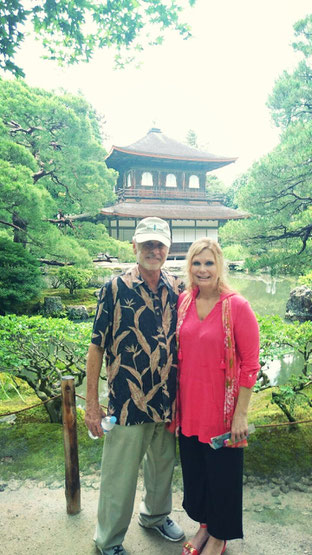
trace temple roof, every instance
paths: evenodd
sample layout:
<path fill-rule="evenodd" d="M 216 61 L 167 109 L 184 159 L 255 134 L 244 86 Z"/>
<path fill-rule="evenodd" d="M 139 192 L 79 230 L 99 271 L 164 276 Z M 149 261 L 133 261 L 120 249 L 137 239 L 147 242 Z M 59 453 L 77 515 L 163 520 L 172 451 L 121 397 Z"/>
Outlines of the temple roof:
<path fill-rule="evenodd" d="M 112 167 L 116 169 L 130 158 L 148 158 L 156 160 L 174 160 L 182 162 L 192 162 L 204 164 L 209 169 L 215 169 L 229 164 L 235 162 L 237 158 L 232 158 L 221 156 L 206 152 L 182 143 L 168 137 L 162 133 L 160 129 L 156 128 L 151 128 L 145 136 L 134 143 L 124 147 L 117 146 L 113 146 L 106 158 L 106 163 L 108 167 Z"/>
<path fill-rule="evenodd" d="M 211 205 L 205 204 L 178 204 L 143 202 L 122 202 L 101 209 L 101 214 L 110 217 L 137 218 L 142 218 L 150 216 L 157 216 L 165 219 L 182 220 L 222 220 L 239 219 L 248 217 L 247 213 L 230 208 L 220 204 Z"/>

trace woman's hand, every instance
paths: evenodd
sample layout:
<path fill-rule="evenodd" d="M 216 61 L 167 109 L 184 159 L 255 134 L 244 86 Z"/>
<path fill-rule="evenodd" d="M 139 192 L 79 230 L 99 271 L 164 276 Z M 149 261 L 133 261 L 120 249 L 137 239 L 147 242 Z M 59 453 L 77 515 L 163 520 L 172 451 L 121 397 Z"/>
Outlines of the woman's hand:
<path fill-rule="evenodd" d="M 245 413 L 240 413 L 237 411 L 235 411 L 232 423 L 231 432 L 231 441 L 234 443 L 239 442 L 247 438 L 248 432 L 248 425 L 247 414 Z"/>

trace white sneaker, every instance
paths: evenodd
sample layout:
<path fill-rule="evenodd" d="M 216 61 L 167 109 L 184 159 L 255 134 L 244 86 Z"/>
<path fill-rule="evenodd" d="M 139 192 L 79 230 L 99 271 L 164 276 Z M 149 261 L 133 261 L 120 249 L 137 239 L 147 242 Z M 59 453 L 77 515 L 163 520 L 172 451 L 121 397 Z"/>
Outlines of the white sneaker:
<path fill-rule="evenodd" d="M 161 535 L 165 538 L 170 541 L 177 542 L 183 539 L 186 536 L 180 526 L 168 517 L 167 516 L 162 524 L 148 527 L 155 530 Z M 144 526 L 139 522 L 140 525 L 146 528 L 149 528 Z"/>

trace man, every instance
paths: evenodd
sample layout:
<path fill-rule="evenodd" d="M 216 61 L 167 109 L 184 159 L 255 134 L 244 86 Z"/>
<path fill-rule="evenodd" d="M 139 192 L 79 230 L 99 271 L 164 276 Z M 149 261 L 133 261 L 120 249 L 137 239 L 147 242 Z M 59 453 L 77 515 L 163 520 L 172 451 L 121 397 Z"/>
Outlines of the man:
<path fill-rule="evenodd" d="M 140 463 L 144 456 L 144 496 L 140 506 L 139 525 L 157 531 L 168 540 L 178 541 L 185 537 L 182 529 L 168 517 L 171 510 L 171 482 L 175 457 L 175 437 L 166 428 L 166 424 L 172 421 L 175 410 L 176 382 L 176 343 L 175 338 L 177 297 L 183 286 L 181 280 L 161 269 L 167 257 L 171 241 L 169 225 L 163 219 L 149 216 L 138 223 L 133 239 L 133 247 L 137 257 L 137 265 L 125 274 L 114 278 L 102 288 L 95 318 L 92 340 L 88 353 L 87 380 L 86 424 L 94 436 L 103 435 L 100 423 L 104 414 L 98 401 L 98 383 L 104 352 L 106 356 L 106 368 L 109 392 L 108 413 L 116 415 L 117 425 L 105 436 L 101 473 L 101 483 L 97 525 L 94 540 L 102 555 L 126 554 L 122 544 L 131 519 Z"/>

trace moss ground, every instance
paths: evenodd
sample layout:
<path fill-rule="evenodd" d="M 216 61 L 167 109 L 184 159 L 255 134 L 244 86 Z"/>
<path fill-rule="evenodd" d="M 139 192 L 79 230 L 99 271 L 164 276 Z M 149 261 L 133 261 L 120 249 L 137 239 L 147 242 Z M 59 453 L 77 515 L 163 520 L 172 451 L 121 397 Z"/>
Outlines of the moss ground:
<path fill-rule="evenodd" d="M 64 478 L 63 430 L 61 424 L 50 424 L 45 408 L 41 406 L 17 414 L 14 425 L 0 424 L 0 480 L 8 480 L 12 478 L 24 479 L 29 478 L 46 481 L 48 483 Z M 245 450 L 245 470 L 247 474 L 266 477 L 281 475 L 290 475 L 299 477 L 311 472 L 312 442 L 312 423 L 295 426 L 286 426 L 278 428 L 260 428 L 250 436 L 248 449 Z M 79 464 L 80 470 L 86 474 L 92 473 L 100 467 L 103 440 L 93 441 L 89 439 L 83 419 L 83 411 L 78 409 L 78 426 Z M 270 391 L 264 391 L 253 395 L 248 422 L 258 425 L 284 422 L 285 418 L 279 409 L 270 403 Z M 12 394 L 10 400 L 0 401 L 0 415 L 9 412 L 17 411 L 26 406 L 19 397 Z M 312 411 L 300 407 L 296 415 L 297 420 L 312 418 Z M 28 406 L 38 403 L 38 398 L 24 390 L 23 395 Z M 181 487 L 181 468 L 177 464 L 174 479 L 174 487 Z"/>

